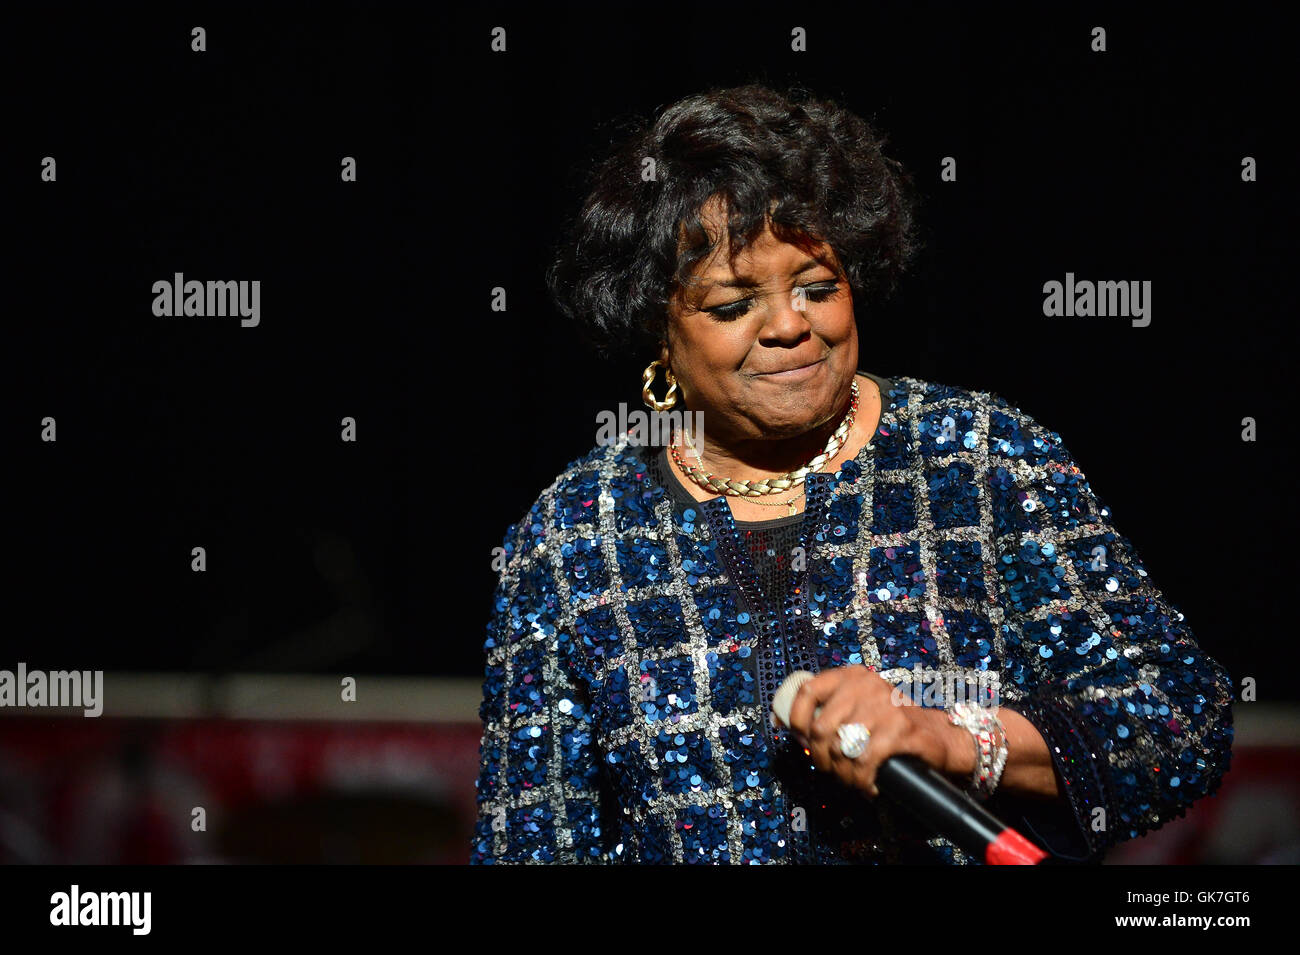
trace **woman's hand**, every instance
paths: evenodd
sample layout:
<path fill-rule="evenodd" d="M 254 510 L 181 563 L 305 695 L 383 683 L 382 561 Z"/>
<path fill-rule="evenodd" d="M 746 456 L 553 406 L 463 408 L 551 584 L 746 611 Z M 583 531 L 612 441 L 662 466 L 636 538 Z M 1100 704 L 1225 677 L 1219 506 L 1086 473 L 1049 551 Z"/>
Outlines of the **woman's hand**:
<path fill-rule="evenodd" d="M 949 722 L 944 710 L 915 705 L 905 694 L 894 694 L 894 686 L 868 666 L 852 665 L 826 670 L 801 685 L 790 712 L 790 726 L 818 769 L 832 773 L 847 785 L 857 788 L 873 798 L 879 794 L 874 782 L 879 767 L 888 756 L 914 754 L 936 769 L 954 776 L 971 775 L 975 762 L 974 744 L 970 732 Z M 841 755 L 837 727 L 854 722 L 864 724 L 872 734 L 863 754 L 854 760 Z M 822 708 L 814 720 L 813 715 L 818 706 Z"/>

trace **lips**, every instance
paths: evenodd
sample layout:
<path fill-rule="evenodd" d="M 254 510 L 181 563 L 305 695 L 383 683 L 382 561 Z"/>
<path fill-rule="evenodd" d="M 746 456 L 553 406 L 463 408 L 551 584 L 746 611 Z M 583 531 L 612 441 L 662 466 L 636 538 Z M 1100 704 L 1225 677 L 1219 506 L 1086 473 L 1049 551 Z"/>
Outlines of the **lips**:
<path fill-rule="evenodd" d="M 758 376 L 780 374 L 800 370 L 814 366 L 823 362 L 826 358 L 820 358 L 812 361 L 787 367 L 754 373 Z"/>

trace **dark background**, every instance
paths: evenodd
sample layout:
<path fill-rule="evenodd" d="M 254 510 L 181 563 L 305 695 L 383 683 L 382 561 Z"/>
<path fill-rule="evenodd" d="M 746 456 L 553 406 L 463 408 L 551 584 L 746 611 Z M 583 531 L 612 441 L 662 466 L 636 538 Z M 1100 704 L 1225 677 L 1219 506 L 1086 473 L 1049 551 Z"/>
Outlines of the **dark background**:
<path fill-rule="evenodd" d="M 219 5 L 7 8 L 2 36 L 8 257 L 5 348 L 0 348 L 10 570 L 0 667 L 157 670 L 479 675 L 492 586 L 491 550 L 562 467 L 594 444 L 597 411 L 638 405 L 643 354 L 596 362 L 548 303 L 542 275 L 564 219 L 577 209 L 584 173 L 632 118 L 714 85 L 800 83 L 877 121 L 917 181 L 926 249 L 894 301 L 861 319 L 862 368 L 996 391 L 1060 434 L 1161 588 L 1236 680 L 1254 675 L 1261 700 L 1296 699 L 1294 640 L 1285 608 L 1295 574 L 1293 354 L 1294 150 L 1281 142 L 1295 80 L 1289 36 L 1266 10 L 1235 5 L 1210 15 L 1162 7 L 1141 16 L 1117 7 L 1022 10 L 911 4 L 900 10 L 650 4 L 611 9 L 290 6 Z M 1122 318 L 1043 318 L 1041 285 L 1070 271 L 1083 280 L 1152 280 L 1153 321 L 1144 329 Z M 180 271 L 190 280 L 262 280 L 261 326 L 243 329 L 236 318 L 154 318 L 151 285 Z M 810 53 L 789 52 L 792 26 L 808 28 Z M 341 157 L 357 157 L 359 182 L 339 182 Z M 338 441 L 343 415 L 358 419 L 358 443 Z M 940 159 L 957 157 L 959 182 L 939 182 Z M 38 440 L 43 416 L 58 419 L 58 444 Z M 509 52 L 490 52 L 490 29 L 507 27 Z M 1092 26 L 1107 27 L 1108 53 L 1090 52 Z M 191 53 L 189 29 L 206 27 L 208 53 Z M 1240 159 L 1257 157 L 1259 182 L 1240 181 Z M 192 546 L 207 547 L 208 572 L 190 571 Z M 58 160 L 58 183 L 38 179 L 45 155 Z M 1242 417 L 1258 419 L 1259 441 L 1240 441 Z M 508 289 L 508 312 L 490 311 L 492 287 Z"/>

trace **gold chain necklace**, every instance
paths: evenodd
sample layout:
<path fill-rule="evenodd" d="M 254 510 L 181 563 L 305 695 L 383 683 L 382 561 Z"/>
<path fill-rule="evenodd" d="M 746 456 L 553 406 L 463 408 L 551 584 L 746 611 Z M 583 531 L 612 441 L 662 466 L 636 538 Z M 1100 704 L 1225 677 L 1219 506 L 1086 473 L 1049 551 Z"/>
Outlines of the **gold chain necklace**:
<path fill-rule="evenodd" d="M 699 451 L 682 431 L 682 440 L 690 446 L 700 465 L 698 469 L 683 461 L 678 444 L 670 444 L 669 452 L 675 463 L 693 482 L 715 493 L 753 498 L 768 494 L 778 494 L 803 484 L 807 475 L 817 471 L 841 449 L 853 425 L 859 401 L 859 391 L 856 377 L 851 384 L 851 400 L 844 418 L 828 440 L 824 451 L 800 468 L 775 478 L 756 481 L 736 481 L 719 477 L 706 471 Z M 791 499 L 782 503 L 791 505 L 791 513 L 795 513 Z"/>
<path fill-rule="evenodd" d="M 794 502 L 804 495 L 805 491 L 801 488 L 799 492 L 791 498 L 783 502 L 765 502 L 751 499 L 749 503 L 760 506 L 770 506 L 774 507 L 789 506 L 789 515 L 794 515 L 798 513 L 797 507 Z"/>
<path fill-rule="evenodd" d="M 804 495 L 806 488 L 801 486 L 799 492 L 787 500 L 782 502 L 765 502 L 754 499 L 750 499 L 750 503 L 760 506 L 771 506 L 776 507 L 789 506 L 789 515 L 796 515 L 798 512 L 794 502 Z M 692 442 L 690 445 L 702 472 L 704 469 L 702 458 L 698 449 Z"/>

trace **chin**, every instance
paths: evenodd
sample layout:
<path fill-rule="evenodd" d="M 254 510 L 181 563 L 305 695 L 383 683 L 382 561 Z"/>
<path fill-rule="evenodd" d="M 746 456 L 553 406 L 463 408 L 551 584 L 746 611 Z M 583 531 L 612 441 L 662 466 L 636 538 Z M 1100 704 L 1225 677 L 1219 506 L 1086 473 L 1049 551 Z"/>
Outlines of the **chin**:
<path fill-rule="evenodd" d="M 763 433 L 769 438 L 792 438 L 797 437 L 825 423 L 828 415 L 808 415 L 806 406 L 798 416 L 789 418 L 783 417 L 768 420 L 763 423 Z"/>
<path fill-rule="evenodd" d="M 766 424 L 762 426 L 763 437 L 776 440 L 798 437 L 815 427 L 811 422 L 796 424 L 785 423 L 775 424 Z"/>

